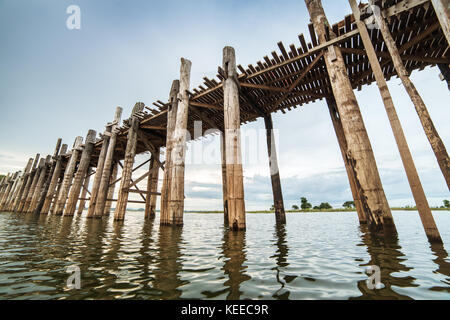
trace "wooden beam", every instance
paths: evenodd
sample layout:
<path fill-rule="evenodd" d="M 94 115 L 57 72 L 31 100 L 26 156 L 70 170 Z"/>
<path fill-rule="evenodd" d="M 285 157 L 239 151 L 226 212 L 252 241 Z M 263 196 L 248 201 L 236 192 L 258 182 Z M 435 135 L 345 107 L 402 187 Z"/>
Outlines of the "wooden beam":
<path fill-rule="evenodd" d="M 325 62 L 331 85 L 338 109 L 347 143 L 348 149 L 346 153 L 352 163 L 355 163 L 355 175 L 364 193 L 361 197 L 369 225 L 374 231 L 386 234 L 396 234 L 396 230 L 388 202 L 385 195 L 372 149 L 360 110 L 347 73 L 347 69 L 341 52 L 339 46 L 334 46 L 325 51 Z M 327 38 L 326 24 L 329 24 L 320 0 L 305 0 L 305 2 L 313 24 L 315 32 L 318 36 L 320 43 L 325 43 Z M 331 37 L 335 36 L 333 32 L 329 29 L 329 33 Z"/>
<path fill-rule="evenodd" d="M 371 67 L 374 73 L 375 78 L 381 94 L 390 123 L 399 151 L 416 205 L 418 209 L 424 228 L 428 238 L 431 242 L 443 243 L 433 217 L 419 177 L 398 116 L 390 93 L 375 51 L 365 24 L 362 20 L 357 19 L 356 23 L 360 33 L 364 46 L 367 52 Z M 358 16 L 359 9 L 356 0 L 349 0 L 353 12 Z"/>
<path fill-rule="evenodd" d="M 223 109 L 222 107 L 210 104 L 196 102 L 194 101 L 189 101 L 189 105 L 192 106 L 196 107 L 212 109 L 216 110 L 223 111 Z"/>
<path fill-rule="evenodd" d="M 438 163 L 446 181 L 447 185 L 450 191 L 450 159 L 444 144 L 437 131 L 434 125 L 423 100 L 409 77 L 409 75 L 400 57 L 401 51 L 398 50 L 394 39 L 393 39 L 388 26 L 384 18 L 378 12 L 374 12 L 374 16 L 389 52 L 392 57 L 395 69 L 414 105 L 425 132 L 437 159 Z"/>

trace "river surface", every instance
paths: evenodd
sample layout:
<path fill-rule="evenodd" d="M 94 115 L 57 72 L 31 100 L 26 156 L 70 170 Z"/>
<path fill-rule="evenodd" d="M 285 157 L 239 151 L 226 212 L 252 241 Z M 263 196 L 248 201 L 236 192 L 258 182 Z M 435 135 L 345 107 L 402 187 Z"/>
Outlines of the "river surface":
<path fill-rule="evenodd" d="M 124 223 L 114 223 L 112 218 L 101 220 L 85 220 L 85 214 L 71 218 L 63 217 L 0 213 L 0 299 L 450 299 L 450 260 L 445 249 L 450 250 L 450 211 L 438 211 L 433 213 L 445 244 L 429 246 L 417 212 L 393 211 L 399 235 L 390 239 L 376 237 L 359 225 L 356 213 L 288 213 L 286 226 L 276 226 L 274 216 L 270 214 L 247 214 L 247 232 L 231 232 L 223 227 L 223 214 L 203 214 L 185 213 L 183 228 L 160 227 L 158 215 L 155 221 L 144 221 L 143 212 L 128 212 Z M 380 289 L 370 290 L 366 268 L 374 264 L 381 269 Z M 76 276 L 76 265 L 80 271 L 80 289 L 67 287 L 67 279 Z"/>

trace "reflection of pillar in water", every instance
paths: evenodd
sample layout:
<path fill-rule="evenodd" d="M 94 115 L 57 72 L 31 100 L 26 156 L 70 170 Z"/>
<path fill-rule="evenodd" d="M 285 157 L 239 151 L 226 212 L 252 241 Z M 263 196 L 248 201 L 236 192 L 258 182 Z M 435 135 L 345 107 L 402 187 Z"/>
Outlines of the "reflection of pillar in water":
<path fill-rule="evenodd" d="M 410 297 L 397 293 L 391 286 L 402 287 L 417 287 L 418 285 L 414 283 L 414 278 L 410 276 L 401 277 L 391 275 L 400 272 L 406 272 L 413 269 L 402 264 L 404 254 L 400 251 L 401 247 L 398 243 L 397 236 L 384 237 L 378 236 L 368 231 L 367 226 L 360 226 L 363 235 L 361 236 L 363 244 L 367 246 L 367 251 L 370 256 L 370 262 L 359 265 L 363 267 L 374 266 L 379 266 L 381 273 L 381 282 L 384 288 L 375 290 L 369 289 L 365 279 L 358 282 L 358 287 L 362 294 L 362 296 L 355 299 L 411 299 Z"/>
<path fill-rule="evenodd" d="M 227 297 L 228 300 L 238 300 L 242 293 L 239 288 L 241 283 L 251 279 L 245 272 L 244 262 L 247 260 L 245 250 L 246 250 L 245 237 L 245 232 L 238 232 L 232 231 L 225 227 L 223 237 L 222 252 L 226 260 L 225 260 L 223 268 L 225 275 L 228 276 L 228 280 L 223 285 L 230 288 Z"/>
<path fill-rule="evenodd" d="M 165 226 L 160 227 L 158 243 L 159 253 L 157 256 L 158 261 L 157 266 L 154 272 L 154 277 L 153 281 L 150 281 L 148 285 L 154 289 L 159 291 L 159 298 L 165 300 L 170 300 L 177 299 L 181 296 L 182 292 L 179 288 L 183 283 L 180 278 L 179 274 L 182 269 L 182 265 L 180 261 L 180 249 L 179 244 L 181 240 L 182 228 L 176 228 Z"/>
<path fill-rule="evenodd" d="M 280 276 L 280 269 L 286 268 L 289 264 L 287 260 L 289 249 L 286 243 L 286 232 L 285 225 L 277 223 L 275 229 L 275 235 L 277 250 L 275 255 L 271 257 L 276 259 L 276 266 L 271 269 L 276 271 L 276 277 L 277 281 L 281 286 L 279 290 L 271 296 L 276 299 L 281 299 L 285 300 L 289 298 L 290 291 L 283 290 L 286 283 L 293 281 L 297 276 L 286 276 L 282 278 Z"/>
<path fill-rule="evenodd" d="M 449 263 L 445 260 L 448 259 L 448 254 L 442 244 L 438 243 L 434 243 L 432 244 L 431 245 L 431 249 L 436 258 L 432 261 L 435 262 L 438 266 L 438 267 L 435 272 L 443 275 L 447 277 L 446 280 L 448 284 L 450 281 L 450 263 Z M 429 289 L 435 291 L 449 292 L 450 290 L 448 285 L 446 285 L 439 287 L 435 286 Z"/>

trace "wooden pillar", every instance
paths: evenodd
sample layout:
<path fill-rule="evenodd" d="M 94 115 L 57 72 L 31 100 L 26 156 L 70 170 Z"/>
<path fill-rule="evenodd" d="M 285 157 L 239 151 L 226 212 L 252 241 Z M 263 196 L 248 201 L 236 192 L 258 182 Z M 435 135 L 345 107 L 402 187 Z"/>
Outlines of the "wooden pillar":
<path fill-rule="evenodd" d="M 450 45 L 450 17 L 449 0 L 431 0 L 431 2 L 434 8 L 444 34 L 447 40 L 449 47 Z"/>
<path fill-rule="evenodd" d="M 93 169 L 90 167 L 89 168 L 84 179 L 84 181 L 81 193 L 81 198 L 78 205 L 77 214 L 80 215 L 84 211 L 85 207 L 86 199 L 88 191 L 89 184 Z"/>
<path fill-rule="evenodd" d="M 11 181 L 12 177 L 10 173 L 9 172 L 3 182 L 2 191 L 0 197 L 0 211 L 1 209 L 1 205 L 3 202 L 3 200 L 7 193 L 8 189 L 10 186 Z"/>
<path fill-rule="evenodd" d="M 56 189 L 53 200 L 50 207 L 50 211 L 48 211 L 52 214 L 55 214 L 56 207 L 58 202 L 58 195 L 60 194 L 62 187 L 64 179 L 64 172 L 61 172 L 61 175 L 58 180 L 57 184 Z"/>
<path fill-rule="evenodd" d="M 339 46 L 329 46 L 324 54 L 325 62 L 344 131 L 348 147 L 347 156 L 355 169 L 355 176 L 359 185 L 364 193 L 361 197 L 368 221 L 370 227 L 378 232 L 390 233 L 395 234 L 396 230 L 390 209 L 385 196 L 375 159 L 358 104 L 349 79 L 346 66 Z M 320 43 L 326 43 L 326 26 L 330 25 L 327 19 L 320 0 L 305 0 L 316 33 L 317 33 Z M 330 36 L 335 37 L 330 29 Z"/>
<path fill-rule="evenodd" d="M 13 193 L 9 200 L 6 204 L 3 210 L 9 211 L 13 211 L 15 203 L 17 203 L 17 199 L 19 199 L 24 188 L 25 187 L 24 182 L 29 171 L 30 170 L 33 163 L 33 159 L 31 158 L 30 158 L 25 167 L 22 175 L 17 179 L 17 183 Z"/>
<path fill-rule="evenodd" d="M 366 224 L 367 222 L 366 215 L 359 196 L 363 193 L 360 186 L 357 182 L 355 169 L 353 165 L 349 160 L 347 156 L 347 152 L 348 148 L 339 114 L 338 111 L 335 100 L 334 98 L 327 98 L 328 107 L 332 121 L 333 126 L 337 137 L 338 142 L 344 162 L 347 173 L 352 194 L 357 212 L 358 217 L 360 224 Z"/>
<path fill-rule="evenodd" d="M 110 175 L 110 184 L 108 190 L 107 199 L 111 199 L 111 200 L 107 200 L 106 203 L 103 215 L 105 216 L 109 216 L 111 211 L 111 207 L 113 202 L 112 199 L 113 199 L 114 195 L 115 187 L 115 182 L 117 178 L 118 170 L 118 163 L 114 163 L 112 167 L 112 171 Z"/>
<path fill-rule="evenodd" d="M 237 78 L 235 52 L 233 48 L 228 46 L 223 49 L 223 69 L 227 78 L 224 81 L 223 89 L 224 93 L 224 122 L 225 144 L 227 187 L 227 194 L 229 227 L 234 230 L 245 230 L 246 226 L 245 208 L 243 178 L 243 173 L 241 149 L 240 118 L 239 89 L 239 83 Z"/>
<path fill-rule="evenodd" d="M 45 197 L 42 207 L 40 211 L 41 214 L 48 214 L 53 200 L 55 196 L 56 192 L 57 185 L 61 175 L 62 167 L 62 158 L 66 153 L 68 148 L 67 144 L 63 144 L 60 151 L 60 154 L 54 159 L 55 163 L 53 171 L 51 178 Z"/>
<path fill-rule="evenodd" d="M 155 155 L 151 155 L 150 168 L 149 167 L 150 173 L 148 177 L 146 202 L 145 211 L 145 219 L 154 219 L 156 215 L 157 190 L 158 190 L 159 167 L 156 156 L 159 158 L 160 153 L 160 149 L 158 148 L 155 153 Z"/>
<path fill-rule="evenodd" d="M 83 149 L 77 171 L 73 180 L 73 183 L 70 189 L 68 200 L 64 212 L 64 216 L 73 216 L 76 210 L 76 205 L 78 201 L 83 183 L 88 171 L 92 154 L 96 140 L 96 134 L 97 134 L 95 130 L 89 130 L 85 142 L 84 149 Z"/>
<path fill-rule="evenodd" d="M 61 147 L 62 140 L 63 139 L 59 138 L 56 145 L 53 156 L 52 157 L 51 162 L 48 167 L 48 171 L 46 177 L 46 179 L 42 188 L 36 205 L 34 209 L 34 213 L 39 215 L 41 211 L 44 204 L 53 175 L 56 166 L 57 160 Z"/>
<path fill-rule="evenodd" d="M 69 191 L 73 178 L 80 152 L 81 152 L 81 146 L 83 138 L 79 136 L 75 140 L 71 153 L 71 154 L 64 173 L 64 177 L 61 183 L 61 188 L 57 197 L 54 213 L 57 215 L 62 215 L 63 213 Z"/>
<path fill-rule="evenodd" d="M 19 204 L 24 192 L 29 175 L 30 172 L 33 164 L 33 158 L 30 158 L 25 168 L 24 173 L 21 178 L 20 187 L 19 185 L 18 191 L 13 200 L 9 208 L 9 211 L 15 212 L 15 211 Z"/>
<path fill-rule="evenodd" d="M 15 211 L 19 212 L 23 212 L 24 207 L 33 181 L 40 158 L 40 154 L 36 154 L 36 157 L 34 158 L 34 162 L 27 179 L 27 183 L 26 184 L 21 198 L 19 202 Z"/>
<path fill-rule="evenodd" d="M 124 220 L 128 200 L 129 192 L 129 187 L 132 177 L 132 173 L 138 138 L 137 132 L 139 129 L 139 118 L 135 115 L 139 112 L 143 112 L 144 104 L 139 102 L 134 106 L 129 122 L 130 126 L 128 130 L 127 143 L 125 154 L 124 163 L 122 171 L 122 178 L 121 178 L 119 191 L 114 220 L 119 221 Z"/>
<path fill-rule="evenodd" d="M 30 213 L 34 212 L 36 207 L 37 207 L 38 202 L 48 174 L 49 172 L 49 167 L 51 163 L 51 157 L 52 156 L 48 155 L 44 162 L 44 163 L 39 174 L 39 178 L 33 195 L 32 200 L 28 209 L 28 213 Z"/>
<path fill-rule="evenodd" d="M 360 13 L 356 0 L 350 0 L 350 2 L 362 40 L 368 56 L 370 64 L 372 69 L 383 100 L 390 123 L 405 170 L 411 190 L 419 212 L 425 232 L 430 242 L 434 242 L 443 243 L 436 225 L 424 191 L 418 174 L 408 145 L 399 119 L 381 67 L 377 56 L 366 27 L 365 23 L 359 19 Z"/>
<path fill-rule="evenodd" d="M 2 198 L 0 202 L 0 210 L 3 211 L 7 204 L 11 196 L 14 192 L 14 189 L 17 183 L 20 173 L 20 171 L 19 171 L 15 173 L 14 174 L 8 184 L 6 191 Z"/>
<path fill-rule="evenodd" d="M 189 99 L 188 91 L 190 86 L 190 81 L 191 61 L 181 58 L 180 77 L 180 85 L 178 98 L 179 102 L 176 116 L 173 140 L 173 149 L 171 153 L 170 165 L 168 201 L 168 213 L 170 221 L 170 224 L 177 226 L 183 225 L 184 201 L 184 187 L 186 140 L 188 119 Z"/>
<path fill-rule="evenodd" d="M 177 112 L 178 108 L 178 96 L 180 88 L 180 84 L 179 80 L 174 80 L 170 91 L 169 100 L 169 105 L 167 115 L 167 122 L 166 145 L 166 154 L 165 167 L 162 186 L 160 204 L 160 225 L 170 225 L 170 217 L 168 213 L 168 201 L 170 186 L 169 187 L 172 163 L 171 158 L 172 158 L 174 134 L 175 129 Z"/>
<path fill-rule="evenodd" d="M 93 183 L 89 204 L 88 212 L 87 214 L 87 218 L 93 218 L 94 216 L 96 204 L 102 176 L 107 153 L 111 135 L 112 130 L 112 126 L 117 124 L 118 121 L 120 121 L 121 110 L 120 108 L 120 112 L 116 109 L 115 117 L 113 122 L 108 124 L 102 137 L 102 147 L 99 156 L 96 171 L 95 177 Z"/>
<path fill-rule="evenodd" d="M 42 170 L 43 170 L 47 159 L 41 158 L 38 166 L 36 169 L 30 189 L 28 194 L 26 200 L 23 210 L 24 214 L 25 213 L 31 212 L 30 207 L 32 203 L 34 195 L 40 179 Z"/>
<path fill-rule="evenodd" d="M 96 203 L 94 213 L 95 218 L 101 218 L 104 213 L 105 213 L 105 209 L 108 193 L 110 183 L 110 179 L 113 165 L 115 148 L 117 137 L 117 127 L 120 122 L 122 113 L 122 108 L 117 106 L 114 121 L 111 127 L 111 135 L 105 159 L 105 161 L 96 199 Z"/>
<path fill-rule="evenodd" d="M 225 141 L 225 137 L 223 132 L 221 132 L 220 137 L 221 162 L 222 182 L 223 199 L 224 217 L 224 223 L 227 227 L 229 224 L 229 214 L 228 210 L 227 189 L 227 185 L 226 164 L 226 156 Z"/>
<path fill-rule="evenodd" d="M 275 214 L 277 223 L 286 223 L 286 218 L 283 199 L 282 192 L 279 170 L 276 149 L 274 132 L 273 131 L 273 122 L 270 114 L 264 117 L 268 150 L 270 172 L 273 195 Z"/>
<path fill-rule="evenodd" d="M 395 69 L 414 105 L 431 146 L 434 152 L 449 189 L 450 191 L 450 159 L 446 149 L 432 121 L 424 102 L 418 92 L 416 88 L 409 78 L 409 74 L 404 65 L 399 52 L 385 20 L 377 10 L 373 10 L 375 19 L 376 22 L 384 39 L 385 44 L 392 58 Z"/>

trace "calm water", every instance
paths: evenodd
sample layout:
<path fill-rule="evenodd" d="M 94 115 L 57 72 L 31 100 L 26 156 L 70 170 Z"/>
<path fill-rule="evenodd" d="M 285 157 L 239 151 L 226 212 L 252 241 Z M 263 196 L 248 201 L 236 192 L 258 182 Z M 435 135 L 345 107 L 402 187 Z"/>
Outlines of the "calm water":
<path fill-rule="evenodd" d="M 276 227 L 273 215 L 247 214 L 247 232 L 229 232 L 223 228 L 223 214 L 185 214 L 184 228 L 159 227 L 159 217 L 154 222 L 144 221 L 142 213 L 127 213 L 125 224 L 117 224 L 110 220 L 86 220 L 85 215 L 69 218 L 0 213 L 0 299 L 246 299 L 450 299 L 450 260 L 444 248 L 450 251 L 450 212 L 435 212 L 434 215 L 444 241 L 444 246 L 430 246 L 426 239 L 417 212 L 393 212 L 399 234 L 398 239 L 384 239 L 376 238 L 358 225 L 356 213 L 332 213 L 288 214 L 286 227 Z M 381 269 L 381 281 L 385 287 L 379 290 L 367 289 L 365 269 L 369 265 L 378 265 Z M 66 272 L 67 266 L 78 265 L 81 270 L 81 289 L 67 289 L 66 281 L 70 274 Z"/>

